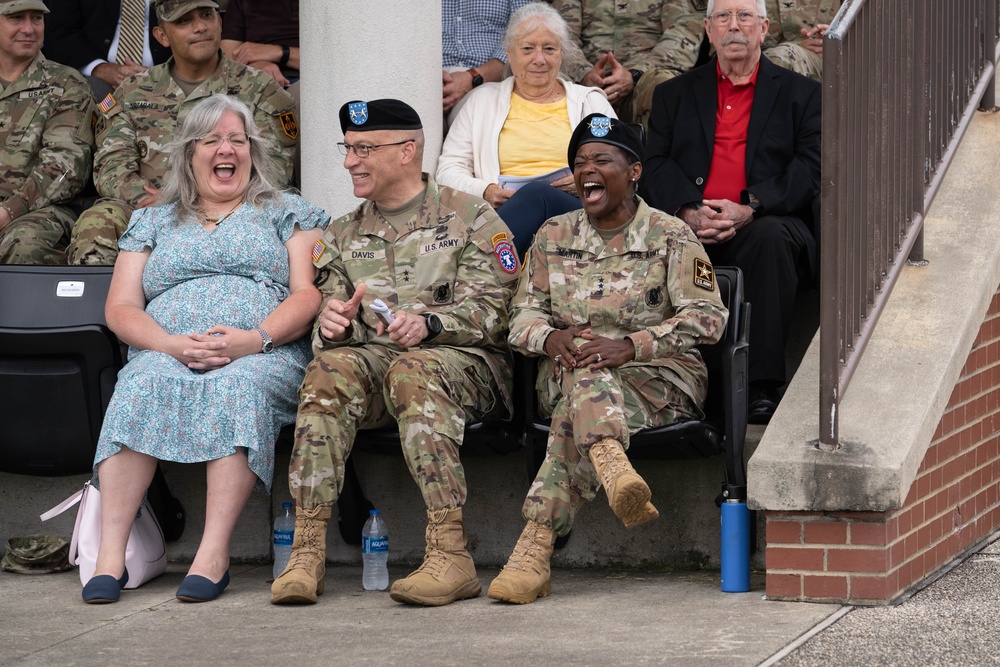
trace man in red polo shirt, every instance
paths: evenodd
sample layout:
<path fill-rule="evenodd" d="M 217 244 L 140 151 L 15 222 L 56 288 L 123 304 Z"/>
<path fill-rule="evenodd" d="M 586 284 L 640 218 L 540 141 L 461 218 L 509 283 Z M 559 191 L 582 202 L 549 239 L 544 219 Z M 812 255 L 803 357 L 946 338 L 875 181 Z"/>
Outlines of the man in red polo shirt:
<path fill-rule="evenodd" d="M 813 208 L 819 195 L 820 173 L 821 91 L 819 83 L 771 63 L 760 51 L 769 26 L 764 0 L 708 0 L 704 29 L 718 56 L 705 65 L 658 86 L 654 94 L 647 155 L 639 191 L 650 205 L 682 218 L 702 241 L 714 265 L 737 265 L 744 271 L 747 297 L 754 307 L 750 327 L 750 421 L 767 424 L 780 398 L 780 389 L 785 383 L 784 349 L 800 272 L 815 268 L 816 249 Z"/>

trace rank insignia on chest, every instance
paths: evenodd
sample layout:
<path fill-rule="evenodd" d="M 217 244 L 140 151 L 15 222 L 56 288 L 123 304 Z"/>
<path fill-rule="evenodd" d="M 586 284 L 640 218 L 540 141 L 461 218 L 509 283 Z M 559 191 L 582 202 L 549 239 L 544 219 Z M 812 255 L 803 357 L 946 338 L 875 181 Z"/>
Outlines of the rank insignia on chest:
<path fill-rule="evenodd" d="M 137 144 L 137 151 L 140 159 L 145 159 L 148 154 L 148 144 L 144 141 L 139 141 Z"/>
<path fill-rule="evenodd" d="M 518 265 L 517 258 L 512 245 L 509 241 L 501 241 L 494 246 L 494 253 L 502 270 L 509 274 L 513 274 L 517 272 Z"/>
<path fill-rule="evenodd" d="M 326 246 L 321 240 L 317 239 L 314 244 L 311 256 L 314 263 L 321 257 L 323 253 L 326 249 Z"/>
<path fill-rule="evenodd" d="M 715 283 L 714 274 L 714 270 L 711 264 L 700 258 L 695 258 L 694 263 L 694 274 L 693 283 L 697 286 L 710 291 L 714 290 Z"/>
<path fill-rule="evenodd" d="M 645 303 L 647 307 L 655 308 L 661 305 L 663 301 L 662 292 L 660 287 L 654 287 L 647 291 L 645 297 Z"/>
<path fill-rule="evenodd" d="M 241 87 L 237 86 L 227 88 L 227 95 L 233 97 L 240 95 L 240 88 Z"/>

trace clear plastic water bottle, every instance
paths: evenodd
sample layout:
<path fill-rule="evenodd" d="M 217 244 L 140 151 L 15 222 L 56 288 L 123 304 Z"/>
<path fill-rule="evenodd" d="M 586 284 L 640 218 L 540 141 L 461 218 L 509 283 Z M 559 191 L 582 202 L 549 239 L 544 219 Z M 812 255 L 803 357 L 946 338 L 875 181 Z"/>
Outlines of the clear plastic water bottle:
<path fill-rule="evenodd" d="M 285 501 L 282 505 L 282 510 L 275 519 L 273 529 L 273 545 L 274 557 L 273 575 L 276 579 L 284 570 L 289 560 L 292 549 L 295 524 L 295 514 L 292 510 L 293 504 Z"/>
<path fill-rule="evenodd" d="M 381 517 L 379 510 L 371 509 L 369 518 L 364 525 L 362 533 L 363 583 L 364 590 L 385 590 L 389 584 L 389 580 L 387 568 L 388 546 L 388 531 L 386 523 Z"/>

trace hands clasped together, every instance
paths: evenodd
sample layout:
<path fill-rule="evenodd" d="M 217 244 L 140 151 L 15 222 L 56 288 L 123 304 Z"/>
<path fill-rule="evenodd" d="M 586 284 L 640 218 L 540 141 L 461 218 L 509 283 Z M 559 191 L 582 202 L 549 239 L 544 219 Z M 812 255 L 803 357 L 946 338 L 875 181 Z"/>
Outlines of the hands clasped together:
<path fill-rule="evenodd" d="M 545 354 L 554 360 L 554 374 L 558 378 L 562 371 L 587 366 L 594 370 L 620 366 L 635 359 L 635 350 L 633 342 L 629 338 L 613 339 L 594 334 L 589 323 L 556 330 L 549 334 L 544 343 Z M 581 345 L 576 344 L 576 338 L 582 338 L 586 341 Z"/>
<path fill-rule="evenodd" d="M 247 330 L 225 325 L 215 325 L 204 333 L 176 334 L 170 337 L 171 348 L 170 355 L 191 369 L 209 371 L 224 367 L 236 359 L 252 354 L 261 352 L 263 342 L 260 334 L 254 330 Z"/>
<path fill-rule="evenodd" d="M 749 206 L 741 204 L 725 199 L 705 199 L 698 208 L 685 208 L 678 214 L 692 229 L 701 242 L 705 245 L 725 242 L 734 237 L 737 231 L 753 219 L 753 209 Z"/>
<path fill-rule="evenodd" d="M 357 316 L 366 288 L 364 284 L 360 284 L 351 298 L 347 302 L 336 299 L 329 299 L 320 314 L 320 331 L 323 337 L 329 341 L 338 342 L 345 340 L 350 334 L 353 319 Z M 386 333 L 393 342 L 404 348 L 409 348 L 420 344 L 428 334 L 425 317 L 402 310 L 398 310 L 393 313 L 394 321 L 386 327 L 381 321 L 376 328 L 376 336 Z"/>

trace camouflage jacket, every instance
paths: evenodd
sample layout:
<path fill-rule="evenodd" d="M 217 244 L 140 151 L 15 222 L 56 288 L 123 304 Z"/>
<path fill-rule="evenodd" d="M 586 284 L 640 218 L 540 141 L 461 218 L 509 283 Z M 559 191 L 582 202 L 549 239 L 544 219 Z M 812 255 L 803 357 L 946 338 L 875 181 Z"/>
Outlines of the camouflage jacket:
<path fill-rule="evenodd" d="M 484 200 L 435 183 L 426 173 L 427 190 L 424 202 L 404 233 L 399 234 L 370 201 L 330 224 L 314 252 L 314 262 L 321 274 L 317 282 L 325 298 L 347 300 L 361 282 L 367 286 L 361 309 L 352 326 L 352 337 L 338 344 L 321 338 L 318 323 L 314 326 L 313 347 L 315 352 L 338 346 L 370 343 L 402 350 L 385 335 L 376 338 L 377 317 L 368 306 L 378 297 L 393 311 L 403 309 L 413 313 L 435 313 L 444 325 L 441 333 L 423 345 L 452 347 L 485 359 L 503 390 L 508 410 L 511 405 L 512 364 L 506 342 L 509 320 L 508 307 L 518 276 L 518 264 L 509 229 Z"/>
<path fill-rule="evenodd" d="M 617 60 L 627 69 L 636 69 L 644 72 L 654 68 L 669 69 L 681 74 L 692 68 L 696 63 L 704 33 L 705 0 L 553 0 L 552 5 L 564 17 L 584 57 L 574 57 L 564 53 L 562 70 L 571 80 L 579 82 L 606 51 L 613 51 Z"/>
<path fill-rule="evenodd" d="M 728 314 L 715 283 L 714 270 L 702 246 L 685 222 L 650 207 L 640 199 L 636 216 L 622 234 L 606 244 L 582 209 L 547 220 L 535 235 L 512 306 L 510 343 L 527 353 L 544 354 L 544 341 L 553 330 L 588 323 L 595 334 L 613 339 L 630 338 L 635 346 L 635 359 L 626 366 L 667 366 L 677 374 L 679 387 L 699 403 L 705 399 L 706 369 L 694 345 L 716 342 L 722 337 Z"/>
<path fill-rule="evenodd" d="M 0 161 L 3 177 L 0 181 L 0 200 L 14 218 L 49 205 L 69 202 L 82 190 L 88 178 L 91 162 L 93 135 L 92 124 L 93 104 L 89 85 L 76 70 L 47 60 L 39 53 L 25 72 L 0 93 L 0 141 L 5 147 L 0 153 Z"/>
<path fill-rule="evenodd" d="M 268 75 L 226 58 L 220 51 L 221 61 L 214 74 L 187 97 L 170 75 L 173 58 L 140 74 L 128 78 L 100 105 L 104 115 L 98 122 L 94 180 L 100 194 L 104 197 L 125 201 L 134 206 L 147 195 L 142 186 L 160 187 L 167 168 L 167 156 L 164 146 L 174 139 L 176 130 L 193 107 L 212 94 L 221 93 L 236 97 L 249 106 L 262 133 L 275 141 L 271 156 L 284 185 L 291 181 L 296 138 L 298 134 L 292 98 Z"/>
<path fill-rule="evenodd" d="M 766 0 L 766 4 L 770 26 L 762 48 L 766 49 L 781 43 L 800 43 L 802 39 L 801 28 L 809 29 L 818 24 L 830 24 L 840 7 L 842 0 Z"/>

